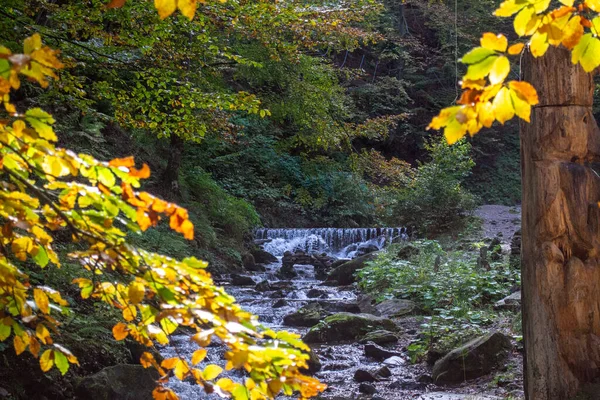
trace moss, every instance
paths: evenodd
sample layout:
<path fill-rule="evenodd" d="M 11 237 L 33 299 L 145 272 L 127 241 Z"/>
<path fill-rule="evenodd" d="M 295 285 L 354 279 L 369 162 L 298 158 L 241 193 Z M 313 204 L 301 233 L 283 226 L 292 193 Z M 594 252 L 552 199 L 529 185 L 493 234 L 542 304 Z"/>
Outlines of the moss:
<path fill-rule="evenodd" d="M 336 313 L 326 318 L 310 330 L 303 339 L 306 343 L 332 342 L 354 340 L 359 338 L 372 331 L 381 330 L 397 331 L 398 328 L 391 320 L 374 316 L 369 314 Z"/>

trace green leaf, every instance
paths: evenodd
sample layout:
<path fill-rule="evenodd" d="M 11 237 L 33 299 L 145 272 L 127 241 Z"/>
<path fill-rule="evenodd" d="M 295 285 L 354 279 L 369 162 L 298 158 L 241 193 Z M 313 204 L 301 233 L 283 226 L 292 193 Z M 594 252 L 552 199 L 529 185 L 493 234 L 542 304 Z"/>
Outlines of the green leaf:
<path fill-rule="evenodd" d="M 65 375 L 69 368 L 69 363 L 67 358 L 62 352 L 55 350 L 54 351 L 54 362 L 56 366 L 60 371 L 62 375 Z"/>
<path fill-rule="evenodd" d="M 470 65 L 465 76 L 465 79 L 472 80 L 476 80 L 481 79 L 487 76 L 491 70 L 494 64 L 498 57 L 496 56 L 491 56 L 478 63 Z"/>
<path fill-rule="evenodd" d="M 113 173 L 107 168 L 100 168 L 102 167 L 98 168 L 97 175 L 98 181 L 108 188 L 110 188 L 114 186 L 116 182 L 116 179 Z"/>
<path fill-rule="evenodd" d="M 38 246 L 38 250 L 37 254 L 33 257 L 34 261 L 42 268 L 46 267 L 49 261 L 48 253 L 47 252 L 44 246 Z"/>
<path fill-rule="evenodd" d="M 488 57 L 497 54 L 493 50 L 482 47 L 479 47 L 472 50 L 468 53 L 462 57 L 461 62 L 467 65 L 480 63 Z"/>
<path fill-rule="evenodd" d="M 3 341 L 7 339 L 10 335 L 11 331 L 11 327 L 10 325 L 6 325 L 1 322 L 0 323 L 0 341 Z"/>

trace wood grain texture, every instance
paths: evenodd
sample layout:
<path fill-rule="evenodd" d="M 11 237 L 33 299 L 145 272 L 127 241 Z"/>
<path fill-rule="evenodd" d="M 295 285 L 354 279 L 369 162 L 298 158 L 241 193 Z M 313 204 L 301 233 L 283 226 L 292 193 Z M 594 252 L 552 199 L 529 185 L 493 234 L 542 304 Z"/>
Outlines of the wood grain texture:
<path fill-rule="evenodd" d="M 541 104 L 533 110 L 531 124 L 521 123 L 521 148 L 523 199 L 522 220 L 523 325 L 525 350 L 525 390 L 529 400 L 564 400 L 573 398 L 585 384 L 600 378 L 600 213 L 597 203 L 600 199 L 600 178 L 589 165 L 600 160 L 600 131 L 592 114 L 593 94 L 593 77 L 571 63 L 568 50 L 550 48 L 546 56 L 538 60 L 527 54 L 523 61 L 523 79 L 533 84 L 539 92 Z"/>

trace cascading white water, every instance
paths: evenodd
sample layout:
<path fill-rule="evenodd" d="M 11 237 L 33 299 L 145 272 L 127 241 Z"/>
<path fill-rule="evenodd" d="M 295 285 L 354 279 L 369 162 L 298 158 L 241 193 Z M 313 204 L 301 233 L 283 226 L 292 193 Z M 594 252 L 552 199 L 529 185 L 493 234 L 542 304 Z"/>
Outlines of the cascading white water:
<path fill-rule="evenodd" d="M 286 228 L 277 229 L 257 229 L 254 237 L 259 240 L 271 240 L 263 244 L 263 249 L 276 256 L 281 256 L 287 251 L 295 251 L 300 250 L 310 254 L 314 252 L 323 253 L 340 258 L 352 258 L 360 247 L 374 246 L 380 249 L 398 236 L 403 240 L 408 238 L 406 228 L 310 228 L 306 229 Z"/>

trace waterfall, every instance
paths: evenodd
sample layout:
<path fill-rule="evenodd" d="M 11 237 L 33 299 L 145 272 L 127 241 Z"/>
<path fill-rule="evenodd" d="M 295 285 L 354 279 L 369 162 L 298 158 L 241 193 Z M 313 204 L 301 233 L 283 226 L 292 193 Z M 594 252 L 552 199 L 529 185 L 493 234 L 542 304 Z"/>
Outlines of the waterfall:
<path fill-rule="evenodd" d="M 314 252 L 323 253 L 340 258 L 352 258 L 359 248 L 366 246 L 374 246 L 380 249 L 397 237 L 405 240 L 409 237 L 405 228 L 308 228 L 304 229 L 292 228 L 283 228 L 269 229 L 263 228 L 255 230 L 255 239 L 262 241 L 265 250 L 277 256 L 282 256 L 284 252 L 301 250 L 309 254 Z"/>

